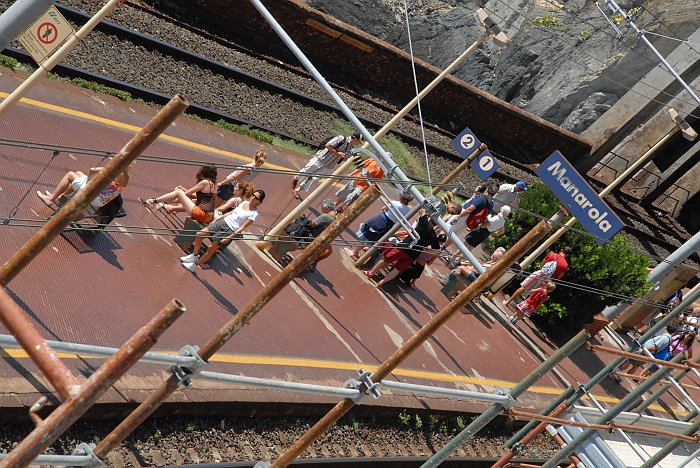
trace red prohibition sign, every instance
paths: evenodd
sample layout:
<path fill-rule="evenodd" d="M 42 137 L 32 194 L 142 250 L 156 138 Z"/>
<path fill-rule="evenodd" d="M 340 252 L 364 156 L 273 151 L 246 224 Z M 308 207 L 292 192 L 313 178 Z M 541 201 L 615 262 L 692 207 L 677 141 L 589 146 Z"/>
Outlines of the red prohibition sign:
<path fill-rule="evenodd" d="M 53 23 L 49 22 L 45 22 L 38 26 L 37 32 L 37 36 L 40 42 L 47 45 L 52 43 L 56 40 L 58 36 L 56 28 Z"/>

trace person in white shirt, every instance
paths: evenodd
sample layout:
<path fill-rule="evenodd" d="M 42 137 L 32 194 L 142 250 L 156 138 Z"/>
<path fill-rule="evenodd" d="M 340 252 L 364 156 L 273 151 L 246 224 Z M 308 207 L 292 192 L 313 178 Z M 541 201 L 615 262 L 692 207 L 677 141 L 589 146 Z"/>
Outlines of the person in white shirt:
<path fill-rule="evenodd" d="M 258 207 L 263 201 L 265 197 L 265 192 L 261 190 L 255 190 L 252 197 L 248 200 L 242 202 L 232 211 L 227 215 L 218 219 L 196 234 L 193 253 L 180 258 L 183 267 L 192 272 L 195 272 L 197 268 L 206 262 L 220 249 L 220 245 L 227 246 L 233 239 L 242 237 L 242 232 L 255 221 L 258 214 Z M 213 239 L 205 254 L 199 257 L 199 255 L 204 239 L 209 237 Z"/>
<path fill-rule="evenodd" d="M 504 229 L 506 218 L 511 214 L 511 208 L 507 205 L 503 205 L 496 215 L 488 215 L 487 220 L 476 229 L 469 231 L 465 238 L 466 243 L 469 250 L 473 249 L 479 245 L 484 241 L 493 233 Z"/>
<path fill-rule="evenodd" d="M 511 204 L 517 197 L 520 192 L 527 191 L 527 187 L 526 182 L 520 181 L 515 184 L 502 184 L 499 186 L 497 194 L 493 196 L 493 210 L 495 211 L 499 210 L 502 206 Z"/>

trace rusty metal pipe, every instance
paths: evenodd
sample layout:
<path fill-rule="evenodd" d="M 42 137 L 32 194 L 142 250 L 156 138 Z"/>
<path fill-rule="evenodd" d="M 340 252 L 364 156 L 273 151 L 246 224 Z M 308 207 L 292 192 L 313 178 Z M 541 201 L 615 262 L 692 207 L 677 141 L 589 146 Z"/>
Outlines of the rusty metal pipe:
<path fill-rule="evenodd" d="M 384 379 L 415 350 L 434 334 L 441 326 L 475 297 L 508 268 L 533 245 L 551 230 L 552 225 L 545 221 L 540 221 L 531 231 L 522 238 L 497 262 L 483 273 L 443 309 L 439 312 L 385 361 L 371 376 L 373 382 L 378 382 Z M 355 405 L 354 400 L 344 399 L 333 408 L 279 457 L 272 465 L 273 468 L 286 467 Z"/>
<path fill-rule="evenodd" d="M 370 205 L 380 196 L 380 191 L 373 186 L 368 189 L 338 217 L 291 262 L 280 272 L 261 290 L 228 322 L 205 343 L 199 350 L 199 354 L 202 359 L 207 360 L 214 354 L 236 333 L 252 319 L 254 315 L 258 312 L 302 271 L 315 260 L 318 255 L 341 233 Z M 103 456 L 115 447 L 142 422 L 158 408 L 178 387 L 178 380 L 172 375 L 145 401 L 141 404 L 104 439 L 99 443 L 94 451 L 98 457 Z"/>
<path fill-rule="evenodd" d="M 519 441 L 519 445 L 523 446 L 527 445 L 537 438 L 537 437 L 546 427 L 548 423 L 541 421 L 532 429 Z M 515 454 L 514 450 L 511 449 L 501 457 L 491 468 L 502 468 L 509 465 L 509 462 L 514 458 Z M 550 415 L 555 417 L 565 412 L 570 407 L 567 402 L 563 402 L 551 411 Z"/>
<path fill-rule="evenodd" d="M 79 391 L 80 384 L 76 378 L 54 352 L 37 330 L 33 323 L 9 295 L 5 288 L 0 287 L 0 320 L 15 338 L 57 392 L 63 402 Z"/>
<path fill-rule="evenodd" d="M 579 457 L 574 454 L 569 454 L 568 458 L 573 464 L 568 466 L 573 466 L 575 467 L 580 466 L 584 466 L 581 461 Z M 560 448 L 565 446 L 566 444 L 565 440 L 558 434 L 553 434 L 552 439 Z"/>
<path fill-rule="evenodd" d="M 512 409 L 507 412 L 513 416 L 526 419 L 543 421 L 552 424 L 557 424 L 565 426 L 593 429 L 611 432 L 615 429 L 621 429 L 627 431 L 647 434 L 670 438 L 677 438 L 684 441 L 696 443 L 700 440 L 700 435 L 685 435 L 674 432 L 655 429 L 625 424 L 618 424 L 610 422 L 606 424 L 587 423 L 543 415 L 535 413 L 531 413 L 514 409 Z"/>
<path fill-rule="evenodd" d="M 91 177 L 83 189 L 78 192 L 21 247 L 0 268 L 0 285 L 5 286 L 25 267 L 58 235 L 82 212 L 107 185 L 130 165 L 190 104 L 184 96 L 177 94 L 104 166 L 104 171 Z"/>
<path fill-rule="evenodd" d="M 677 363 L 653 358 L 647 356 L 621 350 L 617 348 L 614 348 L 601 345 L 595 345 L 588 343 L 587 348 L 593 351 L 598 351 L 633 359 L 638 361 L 655 364 L 661 366 L 669 367 L 679 369 L 688 370 L 692 367 L 695 367 L 697 364 L 688 361 L 684 361 L 686 364 Z M 693 364 L 692 366 L 687 364 Z"/>
<path fill-rule="evenodd" d="M 118 351 L 111 357 L 93 374 L 84 383 L 77 394 L 59 406 L 10 452 L 4 460 L 0 461 L 0 468 L 13 467 L 23 467 L 28 465 L 47 447 L 60 436 L 95 403 L 98 398 L 105 392 L 156 343 L 158 338 L 185 312 L 184 306 L 174 298 L 170 303 L 120 347 Z"/>

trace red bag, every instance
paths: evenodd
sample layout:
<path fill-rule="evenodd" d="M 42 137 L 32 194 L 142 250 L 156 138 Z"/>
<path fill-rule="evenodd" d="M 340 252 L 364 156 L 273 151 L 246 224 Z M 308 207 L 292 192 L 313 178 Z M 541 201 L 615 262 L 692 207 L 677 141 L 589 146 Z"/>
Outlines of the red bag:
<path fill-rule="evenodd" d="M 489 213 L 489 208 L 483 208 L 482 210 L 476 211 L 472 211 L 468 216 L 466 222 L 466 226 L 469 230 L 473 230 L 481 224 L 486 220 Z"/>

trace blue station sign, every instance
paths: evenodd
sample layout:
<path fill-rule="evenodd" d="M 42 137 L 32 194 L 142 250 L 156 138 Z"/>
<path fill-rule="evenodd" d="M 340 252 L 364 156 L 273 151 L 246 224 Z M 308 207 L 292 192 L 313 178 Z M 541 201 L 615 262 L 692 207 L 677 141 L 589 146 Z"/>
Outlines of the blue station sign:
<path fill-rule="evenodd" d="M 453 139 L 452 144 L 458 153 L 463 159 L 467 159 L 467 158 L 475 149 L 479 147 L 481 143 L 471 131 L 467 126 L 462 132 Z"/>
<path fill-rule="evenodd" d="M 495 159 L 487 149 L 484 149 L 470 164 L 470 166 L 475 172 L 480 179 L 484 180 L 491 176 L 500 166 Z"/>
<path fill-rule="evenodd" d="M 554 151 L 535 171 L 541 180 L 548 186 L 567 209 L 586 230 L 595 236 L 599 244 L 603 244 L 623 228 L 623 224 L 609 206 L 603 201 L 560 152 Z"/>

